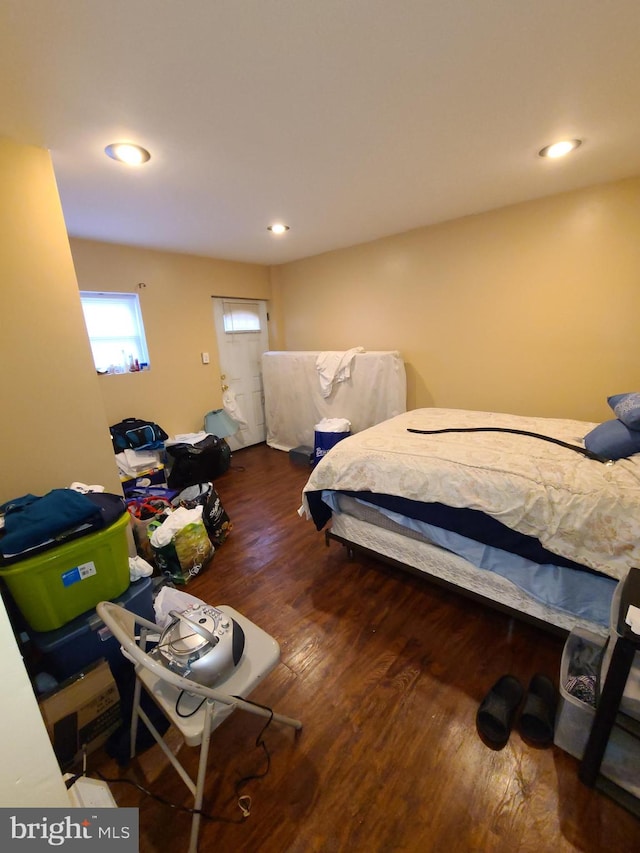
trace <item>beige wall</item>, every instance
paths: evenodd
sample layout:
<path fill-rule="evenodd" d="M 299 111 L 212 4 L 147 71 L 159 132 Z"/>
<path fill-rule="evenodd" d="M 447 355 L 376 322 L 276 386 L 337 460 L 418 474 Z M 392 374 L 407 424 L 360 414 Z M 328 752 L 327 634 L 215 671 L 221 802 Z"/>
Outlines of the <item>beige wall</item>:
<path fill-rule="evenodd" d="M 600 186 L 415 231 L 272 269 L 76 240 L 70 249 L 48 152 L 0 139 L 0 257 L 2 398 L 0 503 L 29 491 L 38 494 L 77 480 L 119 488 L 107 425 L 131 414 L 156 420 L 172 433 L 199 429 L 204 412 L 220 404 L 220 383 L 210 296 L 227 295 L 272 299 L 271 346 L 290 349 L 400 349 L 407 363 L 409 406 L 438 405 L 601 420 L 611 416 L 605 401 L 607 394 L 640 389 L 636 322 L 640 313 L 640 178 Z M 152 366 L 150 373 L 98 378 L 94 371 L 77 289 L 136 291 L 140 282 L 147 284 L 140 291 Z M 17 732 L 11 747 L 21 768 L 19 779 L 8 765 L 0 776 L 3 804 L 28 803 L 31 795 L 42 805 L 65 801 L 56 763 L 33 705 L 23 738 L 7 715 L 0 714 L 6 730 Z M 35 703 L 20 667 L 8 674 L 4 690 Z M 6 613 L 0 607 L 0 630 L 9 636 Z M 202 350 L 211 352 L 210 366 L 200 364 Z"/>
<path fill-rule="evenodd" d="M 120 489 L 101 399 L 87 341 L 69 247 L 51 163 L 48 152 L 0 139 L 0 257 L 2 401 L 0 420 L 0 503 L 28 492 L 38 494 L 79 481 L 105 484 L 111 491 Z M 3 662 L 3 700 L 0 704 L 0 724 L 4 733 L 3 764 L 0 774 L 0 806 L 68 806 L 68 796 L 4 607 L 0 602 L 0 637 L 5 658 Z"/>
<path fill-rule="evenodd" d="M 410 232 L 274 268 L 271 273 L 274 297 L 283 333 L 278 345 L 284 349 L 399 349 L 407 362 L 409 408 L 431 405 L 600 421 L 612 416 L 606 404 L 606 395 L 640 389 L 640 360 L 637 341 L 637 322 L 640 315 L 640 178 L 598 186 Z"/>
<path fill-rule="evenodd" d="M 0 139 L 0 278 L 2 325 L 0 340 L 0 362 L 2 366 L 0 503 L 28 492 L 39 494 L 79 481 L 91 484 L 101 483 L 111 491 L 120 489 L 101 397 L 84 326 L 75 275 L 56 184 L 48 152 Z"/>
<path fill-rule="evenodd" d="M 156 420 L 171 434 L 201 429 L 203 413 L 221 405 L 219 370 L 210 296 L 225 295 L 270 299 L 272 349 L 343 349 L 358 345 L 371 349 L 400 349 L 407 364 L 409 406 L 437 405 L 600 420 L 609 416 L 606 395 L 640 387 L 634 325 L 640 313 L 640 179 L 631 179 L 502 209 L 272 268 L 74 239 L 70 252 L 48 154 L 4 141 L 2 145 L 2 202 L 0 232 L 3 248 L 3 334 L 1 343 L 5 377 L 3 416 L 4 473 L 0 493 L 6 499 L 28 490 L 41 491 L 76 479 L 115 485 L 106 426 L 130 415 Z M 97 377 L 93 371 L 77 290 L 134 291 L 140 295 L 151 360 L 149 373 Z M 81 423 L 71 454 L 59 452 L 71 430 Z M 201 364 L 200 352 L 210 352 L 210 365 Z"/>
<path fill-rule="evenodd" d="M 115 245 L 71 238 L 70 243 L 80 290 L 130 292 L 139 294 L 151 366 L 148 372 L 99 376 L 98 381 L 109 425 L 131 416 L 156 421 L 171 435 L 197 431 L 203 428 L 203 417 L 206 412 L 221 406 L 221 382 L 211 296 L 230 296 L 269 299 L 271 295 L 268 267 L 223 261 L 187 255 Z M 202 365 L 201 352 L 209 352 L 210 364 Z"/>

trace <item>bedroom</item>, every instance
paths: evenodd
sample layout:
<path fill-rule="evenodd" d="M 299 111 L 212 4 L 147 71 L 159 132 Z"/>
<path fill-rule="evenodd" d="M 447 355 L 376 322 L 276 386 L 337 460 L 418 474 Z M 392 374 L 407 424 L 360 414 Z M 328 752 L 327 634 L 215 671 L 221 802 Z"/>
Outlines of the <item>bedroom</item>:
<path fill-rule="evenodd" d="M 51 168 L 42 151 L 3 144 L 3 297 L 14 334 L 2 336 L 2 361 L 12 367 L 3 403 L 3 497 L 24 491 L 25 471 L 29 471 L 29 488 L 36 491 L 75 478 L 76 465 L 82 467 L 84 482 L 109 482 L 115 475 L 103 427 L 135 411 L 154 418 L 172 432 L 196 428 L 203 413 L 219 401 L 217 365 L 201 366 L 198 353 L 216 348 L 208 307 L 213 282 L 223 281 L 237 295 L 273 300 L 272 347 L 287 349 L 345 348 L 400 349 L 408 368 L 408 407 L 437 405 L 600 420 L 607 418 L 606 395 L 638 388 L 635 322 L 640 306 L 638 292 L 638 169 L 551 196 L 541 176 L 536 199 L 276 266 L 193 257 L 72 237 L 69 256 Z M 148 334 L 173 345 L 157 354 L 162 364 L 145 376 L 98 384 L 87 368 L 87 350 L 77 302 L 77 287 L 128 288 L 147 280 L 145 318 Z M 84 431 L 73 445 L 74 460 L 59 452 L 80 421 Z M 50 440 L 43 438 L 44 421 L 56 425 Z M 4 178 L 5 170 L 15 177 L 15 185 Z"/>

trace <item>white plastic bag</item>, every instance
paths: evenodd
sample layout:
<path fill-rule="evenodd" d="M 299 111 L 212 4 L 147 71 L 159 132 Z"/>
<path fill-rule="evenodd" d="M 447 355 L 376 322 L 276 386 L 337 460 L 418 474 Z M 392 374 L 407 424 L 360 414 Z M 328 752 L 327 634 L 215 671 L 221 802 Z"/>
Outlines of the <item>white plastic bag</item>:
<path fill-rule="evenodd" d="M 201 520 L 203 508 L 201 505 L 193 509 L 187 509 L 183 507 L 179 507 L 170 514 L 161 525 L 156 528 L 150 538 L 152 547 L 160 548 L 170 543 L 173 539 L 175 535 L 187 525 Z"/>
<path fill-rule="evenodd" d="M 320 422 L 316 424 L 314 428 L 316 432 L 333 433 L 343 433 L 350 432 L 351 428 L 351 423 L 348 419 L 342 418 L 323 418 Z"/>
<path fill-rule="evenodd" d="M 202 600 L 190 594 L 172 587 L 166 586 L 162 586 L 154 601 L 155 620 L 157 624 L 163 628 L 171 621 L 170 611 L 175 610 L 181 613 L 191 605 L 195 606 L 206 604 Z"/>

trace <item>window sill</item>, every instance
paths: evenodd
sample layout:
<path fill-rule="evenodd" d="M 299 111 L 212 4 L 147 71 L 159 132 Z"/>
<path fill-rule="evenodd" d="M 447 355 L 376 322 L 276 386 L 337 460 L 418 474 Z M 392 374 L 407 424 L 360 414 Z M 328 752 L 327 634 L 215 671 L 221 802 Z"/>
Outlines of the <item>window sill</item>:
<path fill-rule="evenodd" d="M 143 373 L 148 373 L 151 368 L 148 367 L 137 370 L 104 371 L 96 370 L 96 374 L 99 376 L 115 376 L 132 375 Z"/>

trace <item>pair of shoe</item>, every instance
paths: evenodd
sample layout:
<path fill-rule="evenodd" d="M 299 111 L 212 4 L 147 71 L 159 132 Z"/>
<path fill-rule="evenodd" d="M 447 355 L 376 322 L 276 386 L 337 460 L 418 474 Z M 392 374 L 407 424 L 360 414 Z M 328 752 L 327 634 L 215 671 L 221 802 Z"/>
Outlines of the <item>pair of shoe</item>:
<path fill-rule="evenodd" d="M 525 691 L 519 680 L 514 675 L 503 675 L 493 686 L 481 702 L 476 717 L 476 722 L 479 733 L 491 745 L 499 748 L 507 743 L 517 711 L 525 697 Z M 531 679 L 522 711 L 519 718 L 519 730 L 523 740 L 537 747 L 548 747 L 553 740 L 557 699 L 556 689 L 550 678 L 537 673 Z"/>

